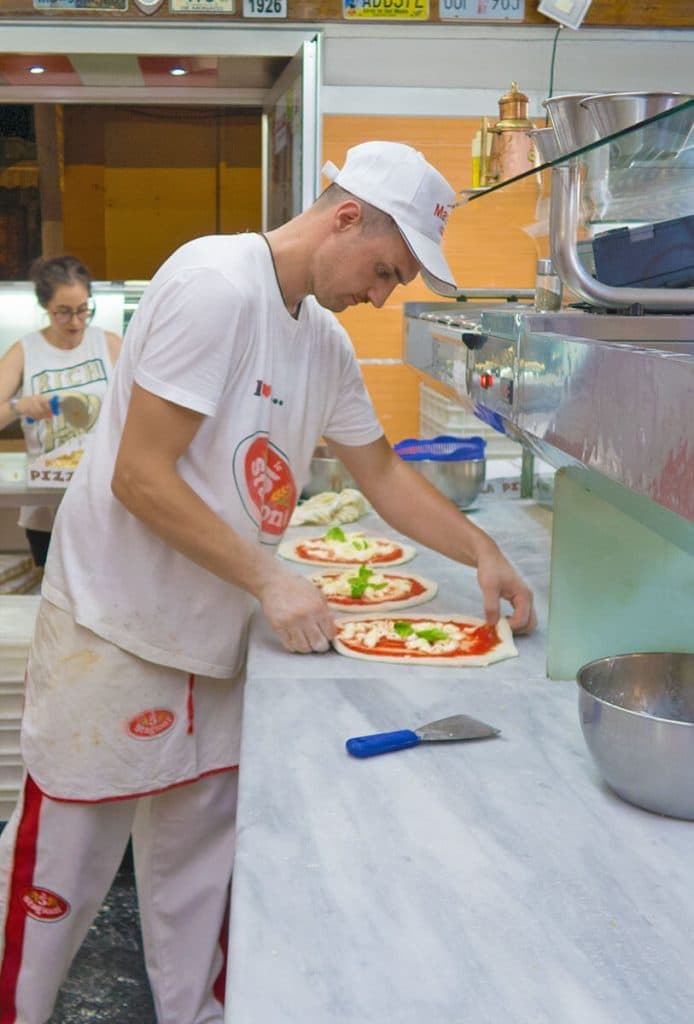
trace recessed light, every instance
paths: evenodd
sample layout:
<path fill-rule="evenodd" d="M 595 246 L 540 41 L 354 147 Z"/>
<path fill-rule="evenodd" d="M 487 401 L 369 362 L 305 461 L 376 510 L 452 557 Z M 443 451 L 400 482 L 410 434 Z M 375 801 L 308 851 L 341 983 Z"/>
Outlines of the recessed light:
<path fill-rule="evenodd" d="M 28 68 L 28 72 L 33 75 L 39 75 L 45 73 L 45 68 L 39 65 L 35 65 Z"/>
<path fill-rule="evenodd" d="M 187 74 L 187 70 L 181 67 L 174 67 L 169 70 L 169 73 L 173 76 L 183 76 Z"/>

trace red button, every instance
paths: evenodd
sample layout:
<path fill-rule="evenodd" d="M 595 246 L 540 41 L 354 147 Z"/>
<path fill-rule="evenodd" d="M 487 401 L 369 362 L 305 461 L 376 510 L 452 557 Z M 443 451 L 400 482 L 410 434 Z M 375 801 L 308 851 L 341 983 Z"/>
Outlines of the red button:
<path fill-rule="evenodd" d="M 481 388 L 486 389 L 491 388 L 494 382 L 494 377 L 492 373 L 488 372 L 484 372 L 480 374 L 480 384 Z"/>

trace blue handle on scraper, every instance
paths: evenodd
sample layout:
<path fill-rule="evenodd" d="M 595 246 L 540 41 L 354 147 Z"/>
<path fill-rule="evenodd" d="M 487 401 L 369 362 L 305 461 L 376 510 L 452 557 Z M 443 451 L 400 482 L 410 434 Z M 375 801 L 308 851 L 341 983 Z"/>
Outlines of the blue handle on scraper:
<path fill-rule="evenodd" d="M 52 413 L 55 417 L 59 414 L 60 410 L 60 400 L 59 395 L 55 394 L 50 397 L 49 403 Z M 28 423 L 32 423 L 36 421 L 33 418 L 27 417 L 26 419 Z"/>
<path fill-rule="evenodd" d="M 352 756 L 363 758 L 416 746 L 421 742 L 420 737 L 414 732 L 410 730 L 400 730 L 392 732 L 351 738 L 346 741 L 346 749 Z"/>

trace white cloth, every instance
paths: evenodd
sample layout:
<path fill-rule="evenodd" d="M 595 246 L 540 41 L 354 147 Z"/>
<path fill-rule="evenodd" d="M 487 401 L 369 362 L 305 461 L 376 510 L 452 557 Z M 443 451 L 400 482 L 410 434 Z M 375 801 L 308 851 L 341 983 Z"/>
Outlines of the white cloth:
<path fill-rule="evenodd" d="M 92 443 L 76 472 L 58 514 L 43 584 L 43 596 L 72 614 L 81 625 L 139 657 L 186 671 L 222 678 L 236 675 L 244 659 L 247 623 L 254 606 L 252 598 L 177 553 L 122 506 L 111 494 L 111 477 L 133 383 L 158 396 L 204 414 L 206 418 L 178 466 L 181 475 L 213 510 L 244 537 L 272 546 L 279 544 L 305 479 L 315 446 L 321 435 L 347 445 L 368 444 L 382 435 L 346 331 L 310 296 L 303 301 L 296 320 L 288 313 L 278 285 L 269 248 L 262 235 L 204 237 L 183 246 L 158 270 L 133 316 Z"/>
<path fill-rule="evenodd" d="M 32 332 L 19 340 L 23 350 L 24 362 L 22 394 L 26 396 L 81 396 L 89 419 L 84 429 L 78 429 L 66 421 L 62 414 L 30 423 L 23 417 L 21 422 L 29 458 L 49 453 L 69 440 L 91 430 L 98 417 L 113 369 L 105 333 L 99 328 L 87 326 L 80 344 L 73 349 L 62 349 L 48 342 L 40 331 Z M 39 506 L 24 506 L 20 509 L 19 524 L 25 528 L 46 531 L 52 530 L 55 514 L 54 508 Z"/>
<path fill-rule="evenodd" d="M 93 804 L 57 802 L 45 797 L 29 776 L 15 809 L 0 838 L 0 1020 L 28 1024 L 45 1024 L 51 1016 L 57 993 L 121 862 L 131 830 L 146 965 L 159 1024 L 223 1024 L 223 1014 L 229 886 L 234 854 L 237 771 L 227 771 L 155 796 Z"/>
<path fill-rule="evenodd" d="M 95 801 L 149 794 L 237 766 L 239 758 L 243 691 L 243 675 L 231 679 L 207 678 L 145 661 L 113 645 L 75 623 L 71 616 L 44 599 L 40 604 L 27 667 L 21 735 L 22 756 L 33 779 L 47 796 L 67 800 Z"/>

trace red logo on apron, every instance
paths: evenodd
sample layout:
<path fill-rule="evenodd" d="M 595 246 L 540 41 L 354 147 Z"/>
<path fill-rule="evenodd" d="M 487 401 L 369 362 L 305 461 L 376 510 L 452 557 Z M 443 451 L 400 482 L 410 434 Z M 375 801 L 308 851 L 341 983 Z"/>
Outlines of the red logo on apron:
<path fill-rule="evenodd" d="M 70 906 L 62 897 L 47 889 L 39 887 L 32 887 L 25 890 L 21 897 L 22 904 L 27 915 L 37 920 L 44 921 L 56 921 L 65 917 L 69 912 Z"/>
<path fill-rule="evenodd" d="M 260 433 L 244 440 L 236 450 L 234 458 L 234 470 L 236 481 L 245 505 L 249 498 L 254 513 L 251 517 L 257 522 L 259 513 L 261 533 L 273 537 L 281 537 L 287 527 L 297 500 L 297 490 L 287 458 L 268 438 L 266 434 Z M 242 458 L 242 473 L 238 463 Z"/>
<path fill-rule="evenodd" d="M 150 739 L 160 735 L 168 730 L 173 726 L 175 719 L 174 713 L 167 709 L 158 708 L 145 711 L 132 718 L 128 723 L 127 729 L 131 736 L 138 739 Z"/>

